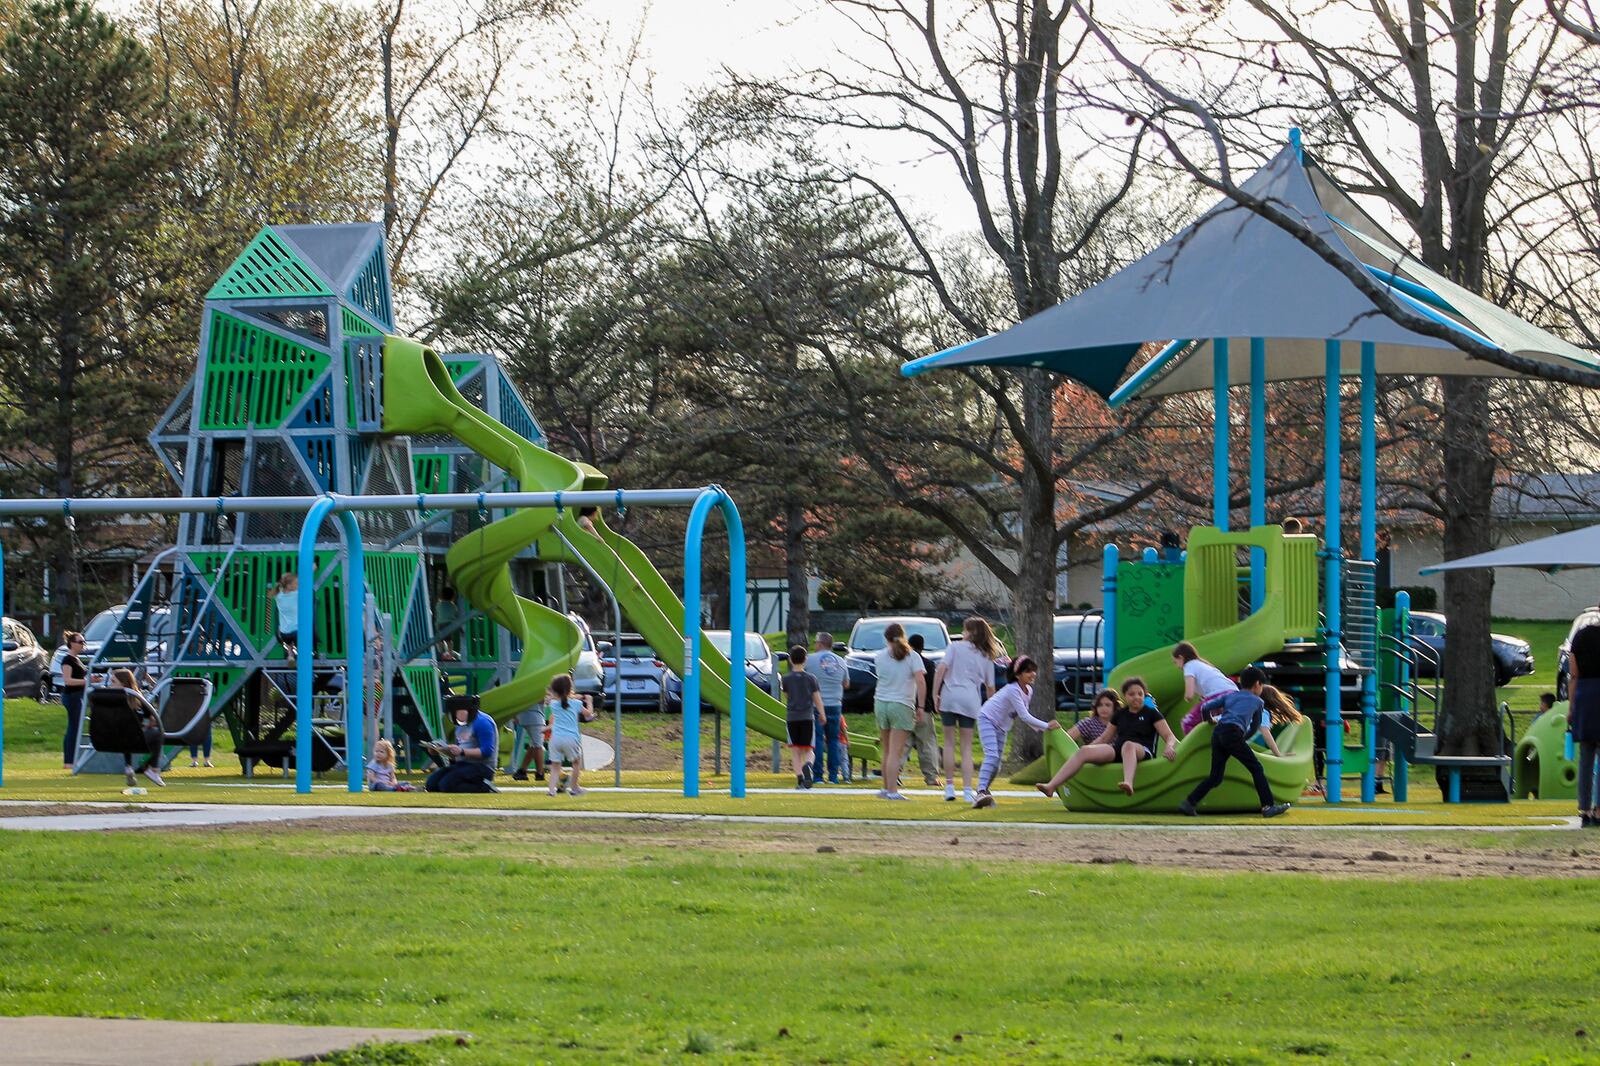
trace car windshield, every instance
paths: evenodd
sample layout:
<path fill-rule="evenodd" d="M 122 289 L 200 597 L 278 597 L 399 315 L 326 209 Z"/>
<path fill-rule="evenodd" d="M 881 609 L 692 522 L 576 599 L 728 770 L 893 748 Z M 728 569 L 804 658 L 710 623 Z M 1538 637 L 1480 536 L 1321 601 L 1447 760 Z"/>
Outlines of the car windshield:
<path fill-rule="evenodd" d="M 1062 649 L 1096 648 L 1100 646 L 1103 619 L 1097 616 L 1056 618 L 1054 629 L 1054 647 Z"/>
<path fill-rule="evenodd" d="M 647 643 L 640 641 L 632 641 L 624 639 L 620 646 L 620 655 L 627 658 L 655 658 L 654 649 Z"/>
<path fill-rule="evenodd" d="M 120 609 L 108 609 L 97 614 L 84 629 L 83 633 L 86 641 L 92 643 L 102 643 L 111 636 L 115 628 Z"/>
<path fill-rule="evenodd" d="M 770 649 L 761 634 L 753 632 L 745 632 L 745 656 L 747 662 L 759 662 L 770 656 Z M 708 631 L 711 644 L 725 657 L 729 657 L 731 651 L 732 636 L 730 631 Z"/>
<path fill-rule="evenodd" d="M 860 651 L 875 651 L 883 649 L 886 645 L 884 633 L 890 621 L 879 620 L 858 622 L 850 638 L 850 649 Z M 908 636 L 919 634 L 923 636 L 925 651 L 939 651 L 949 647 L 949 635 L 943 624 L 935 621 L 917 622 L 901 622 Z"/>

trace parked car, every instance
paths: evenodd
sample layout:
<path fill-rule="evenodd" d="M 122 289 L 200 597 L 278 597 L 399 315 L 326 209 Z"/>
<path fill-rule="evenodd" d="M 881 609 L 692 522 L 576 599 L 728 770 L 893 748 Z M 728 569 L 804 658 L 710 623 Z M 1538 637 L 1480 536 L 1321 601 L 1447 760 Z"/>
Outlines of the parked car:
<path fill-rule="evenodd" d="M 778 671 L 778 662 L 787 662 L 787 653 L 775 654 L 760 633 L 746 631 L 745 636 L 745 676 L 750 683 L 781 698 L 781 677 Z M 670 713 L 682 713 L 682 679 L 669 669 L 666 674 L 666 692 L 663 707 Z M 731 652 L 732 634 L 727 630 L 708 630 L 704 632 L 710 643 L 726 657 Z"/>
<path fill-rule="evenodd" d="M 942 659 L 952 641 L 944 622 L 939 619 L 925 616 L 881 616 L 857 619 L 845 647 L 834 649 L 844 654 L 849 672 L 850 684 L 844 694 L 844 704 L 847 714 L 871 713 L 876 684 L 875 654 L 886 646 L 884 632 L 889 624 L 897 622 L 903 626 L 908 636 L 921 633 L 924 641 L 923 658 L 931 673 Z"/>
<path fill-rule="evenodd" d="M 604 690 L 599 653 L 590 628 L 584 619 L 574 612 L 568 615 L 580 633 L 580 647 L 572 672 L 575 693 L 580 696 L 587 695 L 593 697 L 597 703 Z"/>
<path fill-rule="evenodd" d="M 601 641 L 596 645 L 602 674 L 601 702 L 610 707 L 615 697 L 617 683 L 620 675 L 622 704 L 625 709 L 644 710 L 659 710 L 663 704 L 665 663 L 655 656 L 653 648 L 638 633 L 622 633 L 620 646 L 614 647 L 612 641 Z"/>
<path fill-rule="evenodd" d="M 1410 613 L 1411 625 L 1410 641 L 1416 659 L 1415 676 L 1429 678 L 1439 676 L 1445 645 L 1446 617 L 1439 613 L 1414 611 Z M 1535 668 L 1531 647 L 1525 640 L 1509 635 L 1490 633 L 1495 673 L 1494 684 L 1498 687 L 1506 685 L 1515 677 L 1531 674 Z"/>
<path fill-rule="evenodd" d="M 1061 614 L 1054 619 L 1053 656 L 1057 706 L 1058 710 L 1073 708 L 1087 709 L 1092 698 L 1100 690 L 1104 660 L 1103 630 L 1104 620 L 1102 614 Z"/>
<path fill-rule="evenodd" d="M 0 620 L 0 628 L 3 632 L 3 645 L 4 695 L 42 699 L 49 695 L 48 654 L 43 650 L 34 634 L 23 624 L 9 617 Z"/>
<path fill-rule="evenodd" d="M 1568 684 L 1568 677 L 1570 657 L 1570 646 L 1573 638 L 1580 629 L 1589 625 L 1600 625 L 1600 607 L 1593 607 L 1584 610 L 1574 620 L 1565 639 L 1559 647 L 1555 690 L 1558 701 L 1565 701 L 1569 699 Z"/>

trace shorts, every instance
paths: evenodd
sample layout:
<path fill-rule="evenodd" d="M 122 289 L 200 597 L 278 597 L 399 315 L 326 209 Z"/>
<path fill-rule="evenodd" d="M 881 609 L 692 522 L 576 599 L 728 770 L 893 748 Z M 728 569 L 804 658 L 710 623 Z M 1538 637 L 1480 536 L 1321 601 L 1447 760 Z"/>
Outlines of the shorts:
<path fill-rule="evenodd" d="M 1113 762 L 1123 762 L 1123 742 L 1119 741 L 1113 745 L 1114 755 Z M 1141 753 L 1138 757 L 1138 761 L 1143 761 L 1154 757 L 1154 751 L 1148 747 L 1140 746 Z"/>
<path fill-rule="evenodd" d="M 559 763 L 573 766 L 581 760 L 582 750 L 581 738 L 567 736 L 551 737 L 548 748 L 548 758 L 551 763 Z"/>
<path fill-rule="evenodd" d="M 940 711 L 941 724 L 947 728 L 976 729 L 976 717 L 948 711 Z"/>
<path fill-rule="evenodd" d="M 975 720 L 979 713 L 984 702 L 979 691 L 964 687 L 957 687 L 946 684 L 941 693 L 940 703 L 941 715 L 948 711 L 966 718 Z"/>
<path fill-rule="evenodd" d="M 814 733 L 814 721 L 808 720 L 806 721 L 790 721 L 786 723 L 789 745 L 793 747 L 809 749 L 813 747 Z"/>
<path fill-rule="evenodd" d="M 897 702 L 874 700 L 874 709 L 876 724 L 880 730 L 895 729 L 911 732 L 915 727 L 915 713 L 911 705 Z"/>
<path fill-rule="evenodd" d="M 542 710 L 530 709 L 519 713 L 515 716 L 514 721 L 526 731 L 542 738 L 546 723 L 545 716 Z"/>

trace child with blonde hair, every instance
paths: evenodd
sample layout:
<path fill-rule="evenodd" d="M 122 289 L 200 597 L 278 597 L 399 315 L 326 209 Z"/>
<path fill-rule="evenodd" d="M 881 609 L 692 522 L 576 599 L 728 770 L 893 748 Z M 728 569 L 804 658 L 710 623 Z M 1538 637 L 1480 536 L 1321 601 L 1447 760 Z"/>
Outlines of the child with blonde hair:
<path fill-rule="evenodd" d="M 375 792 L 409 792 L 414 790 L 410 784 L 398 781 L 396 773 L 395 751 L 391 742 L 386 739 L 379 739 L 375 744 L 373 757 L 366 767 L 367 790 Z"/>

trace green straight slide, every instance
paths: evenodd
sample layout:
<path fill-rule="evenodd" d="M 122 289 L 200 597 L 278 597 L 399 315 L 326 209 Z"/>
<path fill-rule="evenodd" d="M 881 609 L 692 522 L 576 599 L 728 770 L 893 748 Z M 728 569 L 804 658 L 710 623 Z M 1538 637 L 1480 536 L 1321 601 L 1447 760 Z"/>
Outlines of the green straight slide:
<path fill-rule="evenodd" d="M 524 655 L 512 680 L 482 694 L 482 708 L 500 721 L 542 701 L 551 678 L 572 668 L 581 642 L 576 626 L 564 614 L 515 594 L 510 577 L 509 561 L 535 543 L 541 559 L 553 562 L 585 562 L 610 586 L 628 620 L 665 663 L 682 677 L 684 670 L 683 604 L 671 587 L 636 546 L 595 519 L 598 536 L 579 527 L 574 510 L 526 508 L 464 536 L 448 550 L 444 563 L 458 592 L 521 640 Z M 566 492 L 604 488 L 605 475 L 565 459 L 519 436 L 462 397 L 438 354 L 415 340 L 391 336 L 385 338 L 383 364 L 383 429 L 390 434 L 447 433 L 511 475 L 523 491 Z M 703 699 L 725 713 L 730 702 L 732 666 L 707 637 L 701 641 Z M 748 727 L 776 739 L 786 739 L 785 706 L 770 694 L 745 681 Z M 850 734 L 852 757 L 878 758 L 876 737 Z"/>
<path fill-rule="evenodd" d="M 1281 650 L 1289 640 L 1318 632 L 1317 542 L 1315 536 L 1285 536 L 1279 526 L 1264 526 L 1238 533 L 1225 533 L 1213 527 L 1196 527 L 1189 535 L 1184 592 L 1184 635 L 1203 658 L 1230 674 Z M 1209 725 L 1180 740 L 1175 764 L 1159 756 L 1140 765 L 1132 798 L 1119 791 L 1121 764 L 1088 765 L 1072 779 L 1062 800 L 1070 810 L 1125 811 L 1170 811 L 1209 771 Z M 1168 646 L 1118 664 L 1108 680 L 1114 690 L 1130 677 L 1140 677 L 1176 733 L 1189 704 L 1184 699 L 1184 680 Z M 1312 771 L 1312 731 L 1306 722 L 1305 728 L 1287 727 L 1279 741 L 1285 755 L 1282 761 L 1263 751 L 1261 758 L 1276 796 L 1282 800 L 1296 799 Z M 1262 608 L 1239 620 L 1241 549 L 1260 548 L 1266 557 Z M 1242 766 L 1230 761 L 1224 786 L 1213 792 L 1202 805 L 1203 810 L 1250 810 L 1260 806 Z M 1052 775 L 1077 748 L 1060 730 L 1046 734 L 1046 758 Z M 1242 791 L 1229 783 L 1243 783 Z"/>

